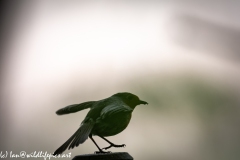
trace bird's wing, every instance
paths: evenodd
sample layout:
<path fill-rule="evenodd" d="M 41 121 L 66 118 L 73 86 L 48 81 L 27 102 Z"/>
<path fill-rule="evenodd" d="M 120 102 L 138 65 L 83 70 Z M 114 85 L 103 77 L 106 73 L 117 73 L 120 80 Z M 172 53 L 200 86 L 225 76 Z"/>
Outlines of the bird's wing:
<path fill-rule="evenodd" d="M 57 116 L 58 115 L 61 115 L 73 113 L 89 108 L 93 107 L 93 106 L 95 102 L 96 101 L 88 101 L 90 102 L 85 102 L 83 103 L 70 105 L 60 109 L 56 111 Z"/>
<path fill-rule="evenodd" d="M 105 117 L 108 117 L 110 115 L 119 114 L 117 113 L 131 112 L 134 110 L 128 106 L 124 104 L 119 104 L 117 105 L 112 105 L 106 106 L 106 107 L 102 109 L 100 116 L 101 119 Z"/>

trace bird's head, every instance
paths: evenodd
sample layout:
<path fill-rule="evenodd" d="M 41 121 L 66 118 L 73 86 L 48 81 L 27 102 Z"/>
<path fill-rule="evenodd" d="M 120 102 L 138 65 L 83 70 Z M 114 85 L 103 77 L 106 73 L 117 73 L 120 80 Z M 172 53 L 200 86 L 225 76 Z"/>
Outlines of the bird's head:
<path fill-rule="evenodd" d="M 123 93 L 118 93 L 113 95 L 114 97 L 118 97 L 119 98 L 125 103 L 129 106 L 134 109 L 137 105 L 144 104 L 144 105 L 147 104 L 148 104 L 148 103 L 139 99 L 139 97 L 131 93 L 125 92 L 121 92 Z"/>

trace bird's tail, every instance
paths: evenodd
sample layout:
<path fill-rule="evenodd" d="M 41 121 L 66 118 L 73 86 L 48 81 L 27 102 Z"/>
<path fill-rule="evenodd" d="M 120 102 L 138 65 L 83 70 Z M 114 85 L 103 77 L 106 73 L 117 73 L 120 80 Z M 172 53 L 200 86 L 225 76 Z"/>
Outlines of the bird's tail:
<path fill-rule="evenodd" d="M 76 147 L 80 144 L 84 143 L 85 141 L 88 137 L 91 132 L 92 129 L 94 124 L 91 122 L 86 123 L 82 124 L 78 130 L 61 146 L 52 154 L 54 155 L 58 155 L 63 153 L 67 148 L 70 149 L 75 147 L 76 145 Z"/>

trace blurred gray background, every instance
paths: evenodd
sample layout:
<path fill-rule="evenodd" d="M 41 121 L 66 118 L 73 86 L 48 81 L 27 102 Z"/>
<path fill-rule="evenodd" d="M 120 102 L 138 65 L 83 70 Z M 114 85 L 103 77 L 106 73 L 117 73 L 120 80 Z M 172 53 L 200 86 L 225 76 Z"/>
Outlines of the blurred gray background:
<path fill-rule="evenodd" d="M 0 92 L 1 110 L 1 151 L 12 151 L 16 153 L 23 151 L 30 153 L 34 151 L 45 151 L 52 153 L 75 132 L 88 111 L 87 110 L 74 114 L 63 116 L 57 116 L 54 111 L 67 105 L 92 100 L 99 100 L 110 96 L 118 92 L 127 91 L 135 94 L 150 104 L 146 106 L 140 106 L 135 109 L 131 122 L 127 129 L 120 134 L 108 139 L 117 144 L 126 143 L 126 148 L 111 149 L 115 152 L 128 152 L 137 160 L 227 160 L 240 160 L 240 96 L 240 44 L 240 5 L 238 1 L 136 1 L 68 1 L 41 0 L 37 1 L 20 1 L 16 3 L 6 3 L 7 7 L 3 11 L 1 26 L 1 88 Z M 72 157 L 79 154 L 93 153 L 97 149 L 91 141 L 87 140 L 84 144 L 65 153 L 72 152 Z M 97 141 L 101 147 L 105 147 L 109 144 L 96 137 Z"/>

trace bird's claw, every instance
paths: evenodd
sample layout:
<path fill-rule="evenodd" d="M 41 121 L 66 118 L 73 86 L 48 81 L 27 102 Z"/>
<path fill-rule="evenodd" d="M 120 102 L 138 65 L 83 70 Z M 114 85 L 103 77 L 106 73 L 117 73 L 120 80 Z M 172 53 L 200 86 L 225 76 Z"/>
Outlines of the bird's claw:
<path fill-rule="evenodd" d="M 112 147 L 111 145 L 109 146 L 101 149 L 106 150 Z"/>
<path fill-rule="evenodd" d="M 115 148 L 124 147 L 125 149 L 126 145 L 125 144 L 119 145 L 111 144 L 110 146 L 103 148 L 102 149 L 106 150 L 112 147 L 117 147 Z"/>

